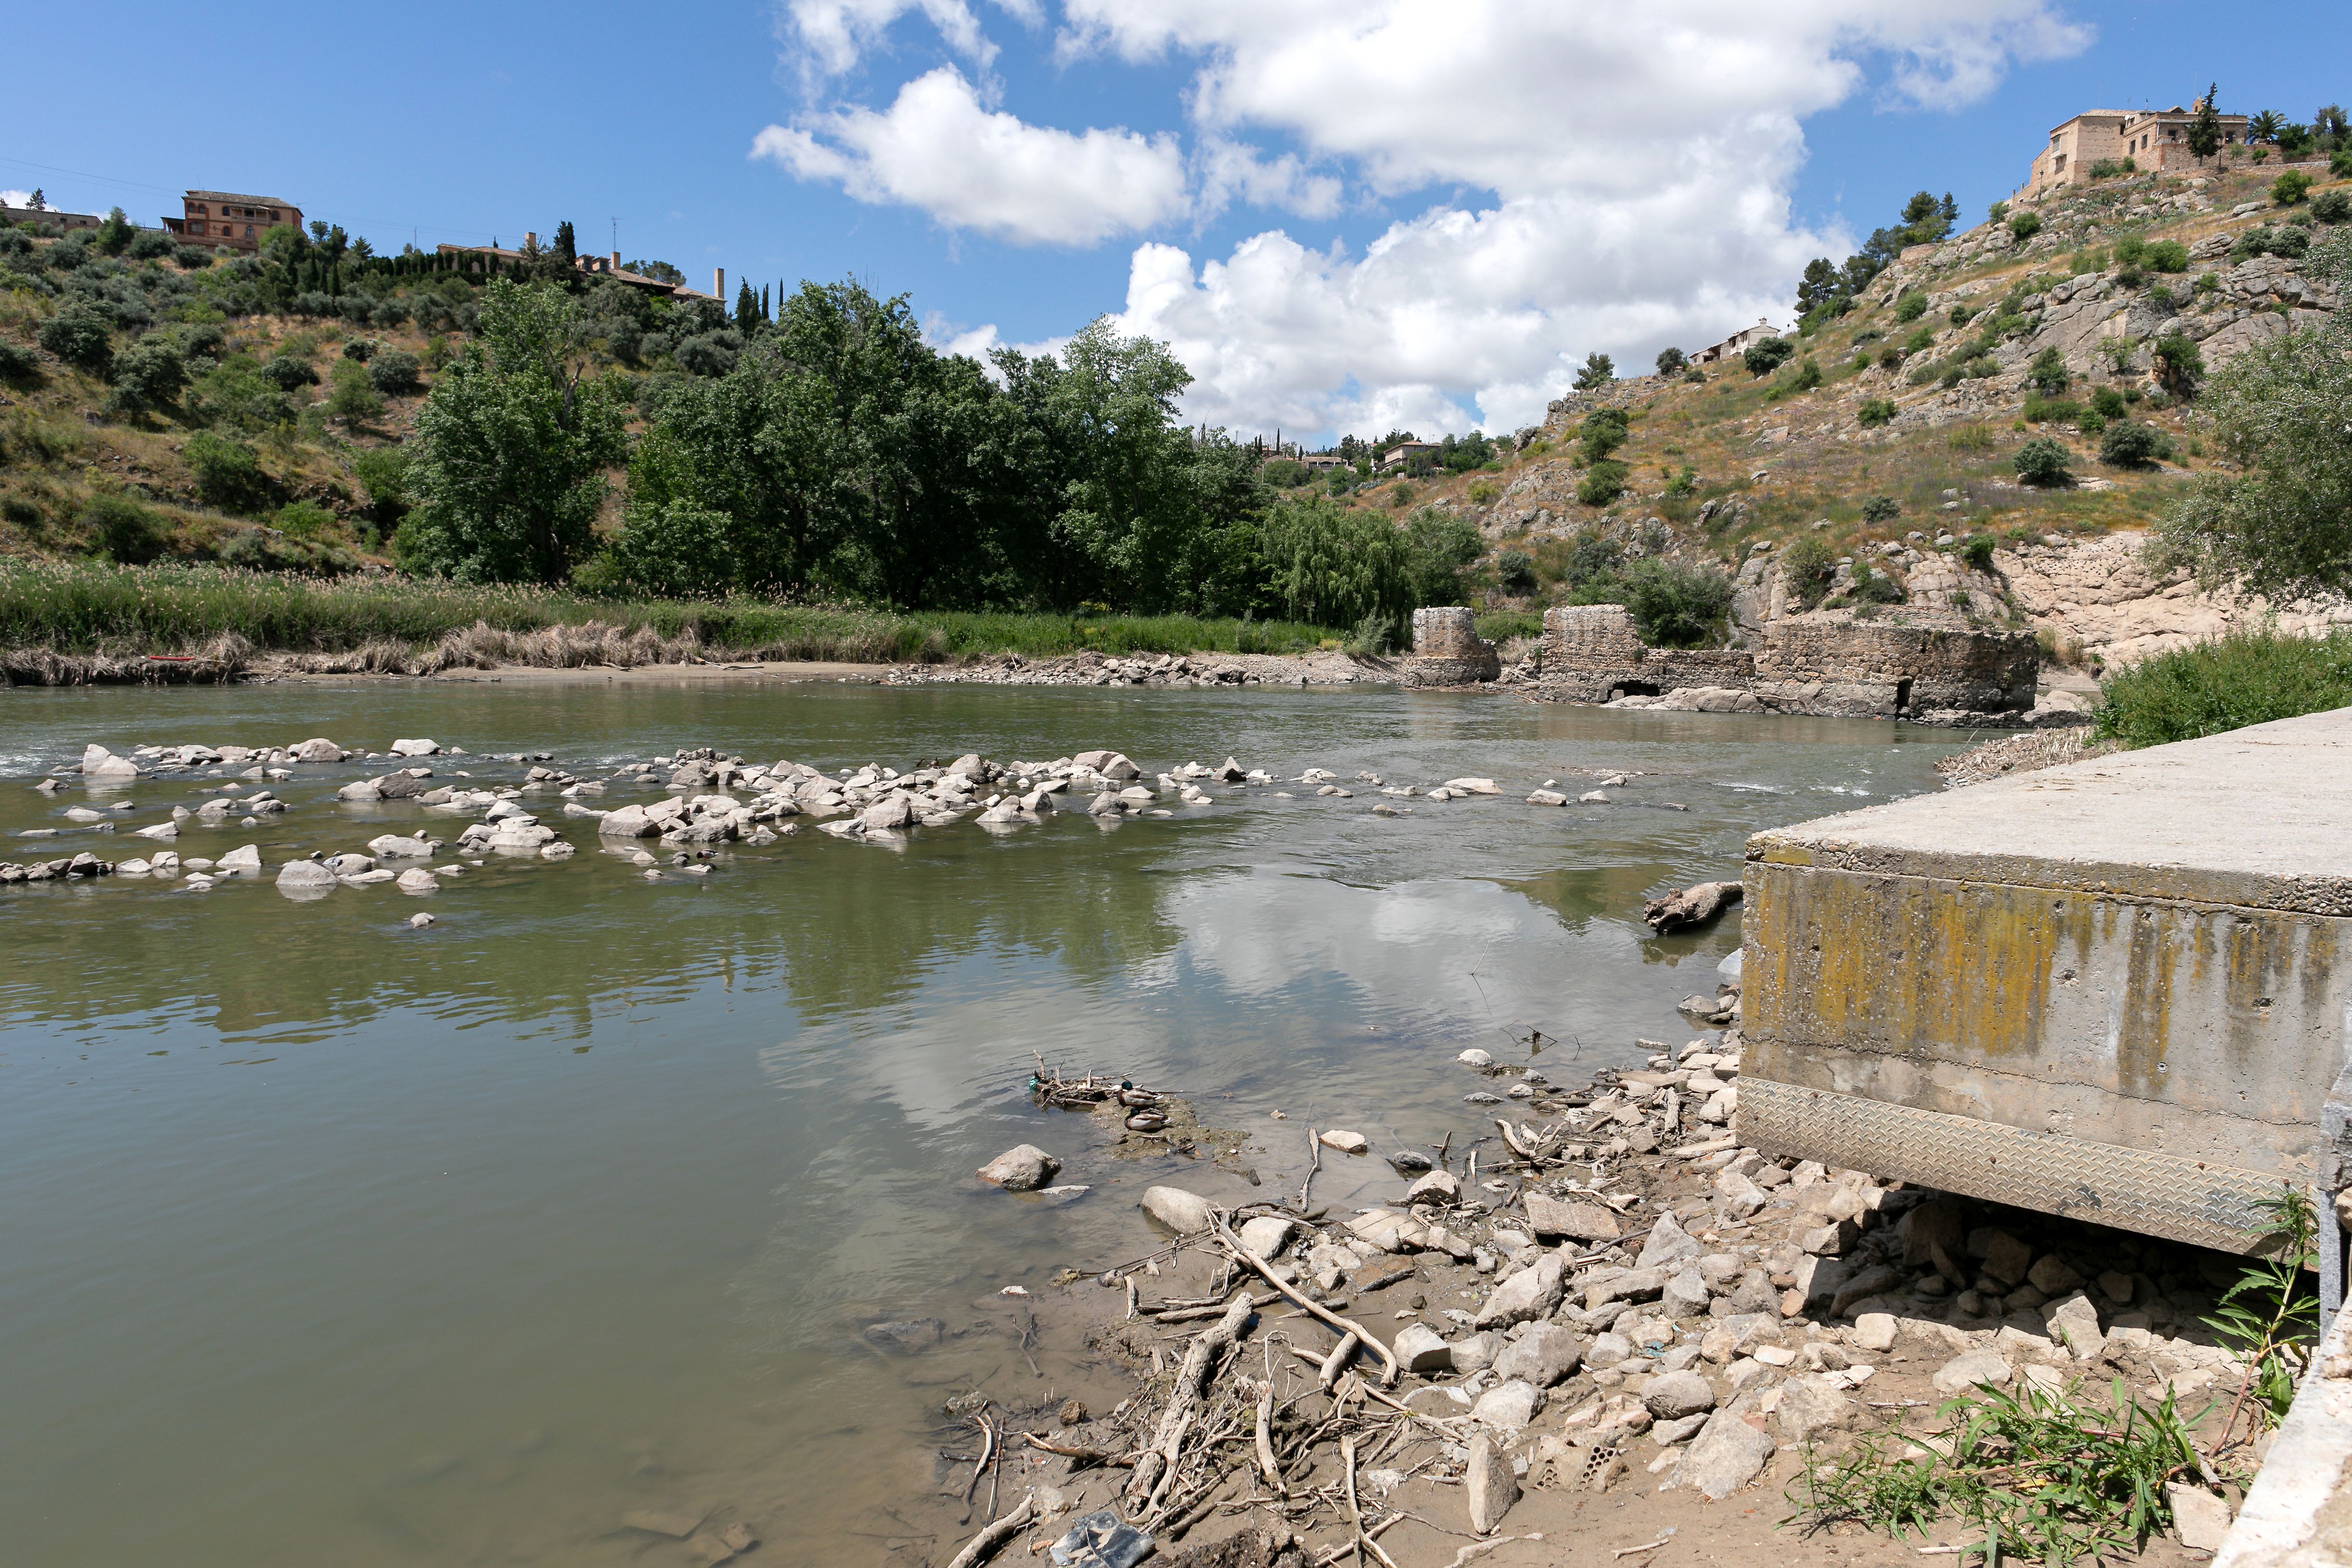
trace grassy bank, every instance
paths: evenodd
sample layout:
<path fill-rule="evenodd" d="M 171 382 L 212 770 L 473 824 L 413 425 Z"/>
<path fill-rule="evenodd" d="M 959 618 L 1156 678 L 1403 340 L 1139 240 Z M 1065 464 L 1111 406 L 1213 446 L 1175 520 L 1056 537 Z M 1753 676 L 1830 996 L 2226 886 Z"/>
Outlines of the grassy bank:
<path fill-rule="evenodd" d="M 606 599 L 568 593 L 376 577 L 326 580 L 214 568 L 0 562 L 0 648 L 75 655 L 183 654 L 233 637 L 263 653 L 366 656 L 370 667 L 391 668 L 422 658 L 439 666 L 502 657 L 545 663 L 645 663 L 697 653 L 709 657 L 891 662 L 936 661 L 1006 653 L 1043 658 L 1092 649 L 1105 653 L 1305 652 L 1341 634 L 1290 623 L 1150 616 L 878 611 L 786 605 L 749 598 L 695 600 Z"/>
<path fill-rule="evenodd" d="M 2352 634 L 2340 631 L 2320 639 L 2261 630 L 2234 634 L 2218 640 L 2148 658 L 2106 681 L 2096 734 L 2134 748 L 2213 734 L 2263 722 L 2352 705 Z"/>

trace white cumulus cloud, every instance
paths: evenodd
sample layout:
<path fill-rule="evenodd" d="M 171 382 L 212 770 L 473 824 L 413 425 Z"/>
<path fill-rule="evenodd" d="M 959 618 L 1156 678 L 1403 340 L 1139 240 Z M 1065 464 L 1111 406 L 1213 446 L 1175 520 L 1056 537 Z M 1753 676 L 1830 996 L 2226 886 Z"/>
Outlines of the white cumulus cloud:
<path fill-rule="evenodd" d="M 1180 102 L 1188 139 L 1043 129 L 984 106 L 959 72 L 943 68 L 909 83 L 888 110 L 835 108 L 763 132 L 760 148 L 805 178 L 836 181 L 860 200 L 909 204 L 948 226 L 1027 243 L 1087 244 L 1136 234 L 1121 325 L 1169 340 L 1195 374 L 1187 415 L 1250 429 L 1507 428 L 1536 418 L 1594 349 L 1633 372 L 1666 343 L 1696 348 L 1766 315 L 1783 320 L 1805 259 L 1843 251 L 1850 237 L 1793 223 L 1789 196 L 1804 156 L 1803 120 L 1874 85 L 1882 108 L 1943 110 L 1981 99 L 2014 65 L 2079 51 L 2090 36 L 2044 0 L 1658 0 L 1636 6 L 1582 0 L 1063 0 L 1053 53 L 1065 72 L 1174 61 L 1192 73 Z M 1184 229 L 1239 204 L 1319 220 L 1370 203 L 1395 215 L 1382 234 L 1354 250 L 1267 228 L 1207 255 Z M 877 29 L 850 19 L 811 37 L 809 47 L 869 47 Z M 914 0 L 823 0 L 847 16 L 906 13 Z M 983 59 L 956 23 L 940 28 L 950 48 Z"/>
<path fill-rule="evenodd" d="M 983 106 L 972 84 L 953 66 L 942 66 L 906 84 L 886 111 L 852 105 L 791 127 L 772 124 L 756 136 L 751 153 L 775 160 L 803 178 L 836 181 L 859 201 L 915 205 L 948 226 L 1025 244 L 1084 245 L 1150 227 L 1181 213 L 1187 205 L 1185 155 L 1174 136 L 1148 137 L 1122 129 L 1090 129 L 1076 133 L 1034 125 Z"/>

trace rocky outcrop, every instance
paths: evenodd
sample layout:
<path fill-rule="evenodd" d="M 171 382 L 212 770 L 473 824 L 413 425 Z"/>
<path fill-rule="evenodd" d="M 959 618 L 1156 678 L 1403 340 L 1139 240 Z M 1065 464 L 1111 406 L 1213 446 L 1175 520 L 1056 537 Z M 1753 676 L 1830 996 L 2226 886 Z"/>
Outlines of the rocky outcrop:
<path fill-rule="evenodd" d="M 2214 638 L 2273 616 L 2281 629 L 2300 635 L 2323 635 L 2334 626 L 2352 626 L 2352 604 L 2342 600 L 2275 606 L 2258 596 L 2201 590 L 2184 572 L 2158 577 L 2145 563 L 2146 533 L 2129 531 L 1998 551 L 1994 560 L 2027 624 L 2071 658 L 2089 658 L 2106 668 L 2128 665 L 2148 656 Z"/>

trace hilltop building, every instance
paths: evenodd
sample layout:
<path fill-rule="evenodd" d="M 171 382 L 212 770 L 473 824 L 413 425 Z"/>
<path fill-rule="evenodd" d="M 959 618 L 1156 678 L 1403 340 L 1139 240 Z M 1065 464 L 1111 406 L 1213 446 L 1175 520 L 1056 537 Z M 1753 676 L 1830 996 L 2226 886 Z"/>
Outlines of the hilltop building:
<path fill-rule="evenodd" d="M 723 268 L 714 268 L 713 290 L 707 295 L 672 281 L 624 268 L 619 250 L 604 256 L 580 255 L 572 265 L 581 271 L 610 278 L 623 284 L 662 298 L 687 300 L 712 300 L 726 305 Z M 537 233 L 529 231 L 525 237 L 526 249 L 503 248 L 493 246 L 464 246 L 446 243 L 436 246 L 436 254 L 469 259 L 466 270 L 478 270 L 493 259 L 504 265 L 518 264 L 537 250 Z"/>
<path fill-rule="evenodd" d="M 2198 110 L 2176 105 L 2168 110 L 2135 111 L 2098 110 L 2083 112 L 2052 129 L 2047 144 L 2034 158 L 2026 182 L 2012 200 L 2031 200 L 2053 188 L 2087 182 L 2095 164 L 2132 160 L 2139 171 L 2191 171 L 2210 167 L 2190 152 L 2187 140 Z M 2246 115 L 2217 115 L 2223 143 L 2243 141 L 2249 125 Z"/>
<path fill-rule="evenodd" d="M 1689 363 L 1698 366 L 1740 356 L 1748 347 L 1767 338 L 1780 335 L 1780 330 L 1774 328 L 1767 319 L 1759 319 L 1756 326 L 1739 331 L 1720 342 L 1691 354 Z"/>
<path fill-rule="evenodd" d="M 0 222 L 11 225 L 26 223 L 53 226 L 63 231 L 96 229 L 104 222 L 103 217 L 98 215 L 63 212 L 45 205 L 18 207 L 0 204 Z"/>
<path fill-rule="evenodd" d="M 194 246 L 253 255 L 258 251 L 261 237 L 270 227 L 282 224 L 300 230 L 304 221 L 301 208 L 278 198 L 205 190 L 185 191 L 183 215 L 176 218 L 166 215 L 162 220 L 164 229 L 179 241 Z"/>

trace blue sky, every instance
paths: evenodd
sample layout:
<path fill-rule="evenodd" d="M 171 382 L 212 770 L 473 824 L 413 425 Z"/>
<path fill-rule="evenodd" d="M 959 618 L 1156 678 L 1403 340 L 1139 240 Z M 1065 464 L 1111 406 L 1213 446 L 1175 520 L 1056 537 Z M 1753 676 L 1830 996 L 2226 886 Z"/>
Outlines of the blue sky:
<path fill-rule="evenodd" d="M 786 0 L 662 14 L 591 2 L 563 6 L 28 6 L 11 17 L 11 86 L 0 117 L 0 186 L 153 222 L 191 184 L 283 196 L 388 248 L 577 226 L 583 247 L 666 258 L 702 281 L 715 264 L 758 282 L 855 275 L 882 292 L 908 292 L 941 342 L 1047 344 L 1100 313 L 1175 342 L 1198 378 L 1187 411 L 1243 431 L 1495 427 L 1532 420 L 1593 348 L 1633 369 L 1669 342 L 1693 347 L 1763 314 L 1784 315 L 1802 259 L 1865 235 L 1917 187 L 1953 192 L 1970 219 L 2015 185 L 2046 127 L 2079 109 L 2183 102 L 2218 78 L 2225 108 L 2307 117 L 2318 102 L 2352 100 L 2352 9 L 2324 6 L 2067 5 L 2048 0 L 1661 0 L 1646 5 L 1386 0 Z"/>

